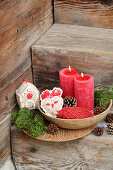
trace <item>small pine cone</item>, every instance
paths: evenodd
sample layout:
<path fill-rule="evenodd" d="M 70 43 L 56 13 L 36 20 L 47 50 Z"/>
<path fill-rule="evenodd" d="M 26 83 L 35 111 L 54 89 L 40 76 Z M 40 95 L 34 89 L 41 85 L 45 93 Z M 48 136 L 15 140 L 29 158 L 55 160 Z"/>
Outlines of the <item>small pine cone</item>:
<path fill-rule="evenodd" d="M 64 98 L 64 103 L 63 107 L 76 107 L 77 103 L 76 99 L 73 97 L 68 96 Z"/>
<path fill-rule="evenodd" d="M 105 108 L 101 107 L 102 106 L 98 106 L 94 108 L 94 114 L 97 115 L 103 112 L 104 110 L 105 112 Z"/>
<path fill-rule="evenodd" d="M 113 125 L 112 124 L 108 124 L 107 127 L 107 133 L 112 134 L 113 136 Z"/>
<path fill-rule="evenodd" d="M 101 127 L 97 127 L 93 130 L 93 134 L 95 134 L 97 136 L 102 136 L 103 134 L 103 128 Z"/>
<path fill-rule="evenodd" d="M 59 129 L 55 124 L 52 123 L 48 125 L 47 129 L 47 133 L 52 134 L 52 135 L 57 134 Z"/>
<path fill-rule="evenodd" d="M 108 123 L 113 123 L 113 113 L 109 113 L 106 117 L 105 121 Z"/>

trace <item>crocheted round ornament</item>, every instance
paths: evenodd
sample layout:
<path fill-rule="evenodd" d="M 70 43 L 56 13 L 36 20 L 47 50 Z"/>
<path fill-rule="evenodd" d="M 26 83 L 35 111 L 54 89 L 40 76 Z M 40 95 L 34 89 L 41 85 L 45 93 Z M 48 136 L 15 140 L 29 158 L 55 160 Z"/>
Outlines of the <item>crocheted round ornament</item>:
<path fill-rule="evenodd" d="M 64 107 L 63 109 L 58 112 L 57 111 L 57 116 L 58 118 L 69 119 L 82 119 L 90 117 L 95 116 L 92 112 L 86 109 L 78 107 Z"/>
<path fill-rule="evenodd" d="M 37 108 L 38 108 L 39 102 L 39 91 L 33 84 L 28 81 L 30 80 L 27 80 L 23 79 L 23 83 L 16 91 L 16 95 L 17 101 L 18 103 L 20 108 L 26 107 L 27 108 L 31 110 Z"/>
<path fill-rule="evenodd" d="M 40 98 L 41 96 L 41 107 L 45 112 L 47 114 L 51 116 L 52 116 L 56 117 L 55 113 L 60 110 L 62 109 L 63 103 L 63 98 L 61 97 L 62 93 L 62 90 L 59 88 L 53 88 L 53 90 L 46 90 L 42 92 Z"/>

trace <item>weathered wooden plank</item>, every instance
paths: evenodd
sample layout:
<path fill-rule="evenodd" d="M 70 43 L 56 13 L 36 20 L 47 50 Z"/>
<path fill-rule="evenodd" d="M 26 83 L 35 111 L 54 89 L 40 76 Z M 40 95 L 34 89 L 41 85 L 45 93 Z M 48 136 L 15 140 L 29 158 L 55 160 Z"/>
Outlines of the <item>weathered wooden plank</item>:
<path fill-rule="evenodd" d="M 55 17 L 55 22 L 59 23 L 72 24 L 80 25 L 85 26 L 101 27 L 106 28 L 113 28 L 113 1 L 111 0 L 83 0 L 56 0 L 54 1 Z"/>
<path fill-rule="evenodd" d="M 105 0 L 107 1 L 101 0 L 80 0 L 55 0 L 54 4 L 55 14 L 55 22 L 59 23 L 72 24 L 88 26 L 98 27 L 109 28 L 113 28 L 113 5 L 113 1 Z M 109 3 L 101 3 L 103 2 L 107 2 Z"/>
<path fill-rule="evenodd" d="M 27 58 L 26 59 L 23 55 L 24 61 L 10 73 L 4 78 L 0 81 L 1 85 L 1 90 L 4 89 L 5 86 L 9 84 L 10 84 L 11 81 L 15 79 L 24 72 L 27 68 L 31 67 L 31 59 L 29 55 L 29 53 Z"/>
<path fill-rule="evenodd" d="M 4 111 L 8 110 L 8 102 L 7 99 L 4 103 L 4 105 L 2 105 L 0 110 L 0 114 Z"/>
<path fill-rule="evenodd" d="M 0 100 L 0 108 L 2 108 L 2 110 L 0 114 L 0 120 L 2 123 L 2 125 L 0 121 L 0 148 L 0 166 L 1 168 L 8 158 L 9 159 L 11 157 L 10 152 L 10 133 L 8 128 L 10 127 L 10 117 L 6 122 L 3 120 L 10 116 L 10 113 L 15 112 L 18 107 L 18 105 L 14 103 L 16 102 L 15 91 L 20 85 L 22 83 L 22 79 L 24 78 L 29 79 L 32 81 L 32 77 L 31 68 L 30 66 L 26 71 L 25 69 L 23 74 L 22 72 L 22 75 L 18 75 L 18 77 L 17 79 L 10 82 L 10 85 L 6 86 L 6 88 L 0 92 L 1 96 Z"/>
<path fill-rule="evenodd" d="M 11 4 L 10 0 L 7 5 L 8 7 L 13 6 L 14 10 L 18 15 L 18 17 L 13 20 L 13 22 L 9 24 L 8 25 L 5 29 L 1 30 L 1 38 L 0 36 L 1 42 L 1 47 L 0 45 L 1 51 L 1 62 L 2 66 L 0 70 L 1 74 L 1 82 L 8 74 L 12 74 L 13 71 L 22 64 L 27 57 L 31 58 L 30 57 L 30 46 L 42 35 L 44 31 L 48 29 L 52 23 L 52 5 L 51 0 L 49 0 L 47 4 L 46 1 L 48 0 L 44 0 L 39 3 L 36 4 L 36 0 L 31 1 L 27 0 L 27 7 L 28 7 L 25 11 L 17 10 L 21 8 L 18 8 L 23 5 L 24 7 L 24 3 L 23 1 L 17 3 Z M 10 13 L 5 13 L 6 18 L 13 14 L 12 13 L 13 9 Z M 19 3 L 21 5 L 20 6 L 16 5 Z M 12 62 L 12 65 L 8 64 Z M 9 20 L 6 21 L 9 23 Z M 2 9 L 5 10 L 5 8 Z M 20 11 L 21 11 L 21 15 L 20 12 Z"/>
<path fill-rule="evenodd" d="M 9 114 L 9 110 L 5 111 L 3 111 L 0 115 L 0 121 L 1 121 Z"/>
<path fill-rule="evenodd" d="M 12 81 L 11 83 L 10 81 L 10 85 L 6 86 L 3 90 L 0 91 L 1 95 L 0 102 L 1 107 L 3 103 L 4 104 L 5 101 L 6 103 L 6 96 L 8 96 L 8 100 L 11 108 L 15 103 L 15 92 L 16 90 L 22 83 L 23 78 L 30 79 L 28 80 L 32 81 L 32 78 L 31 67 L 30 67 L 24 71 L 21 75 L 18 75 L 17 79 Z"/>
<path fill-rule="evenodd" d="M 21 170 L 26 168 L 27 170 L 36 169 L 40 169 L 38 170 L 44 169 L 51 170 L 55 169 L 62 170 L 72 169 L 73 170 L 78 169 L 97 170 L 95 169 L 101 170 L 106 169 L 112 170 L 113 162 L 112 163 L 113 147 L 113 135 L 108 135 L 105 131 L 103 136 L 99 137 L 97 137 L 92 134 L 90 134 L 83 138 L 76 140 L 68 142 L 60 142 L 58 143 L 46 142 L 34 139 L 28 136 L 23 133 L 16 130 L 15 127 L 12 127 L 12 150 L 16 166 L 18 170 Z"/>
<path fill-rule="evenodd" d="M 33 60 L 33 70 L 34 82 L 42 91 L 46 87 L 50 88 L 50 89 L 56 86 L 59 86 L 59 77 L 58 72 L 63 68 L 67 67 L 71 64 L 71 67 L 76 69 L 79 73 L 83 72 L 84 73 L 92 74 L 95 78 L 95 84 L 99 86 L 104 86 L 113 84 L 113 79 L 112 81 L 113 73 L 113 47 L 112 49 L 113 41 L 113 30 L 110 29 L 96 28 L 79 26 L 63 24 L 55 24 L 48 30 L 44 36 L 40 38 L 40 40 L 35 43 L 32 47 L 33 52 L 32 56 Z"/>
<path fill-rule="evenodd" d="M 20 0 L 4 0 L 5 3 L 0 2 L 0 8 L 1 24 L 1 30 L 3 30 L 9 25 L 8 23 L 9 21 L 10 25 L 11 25 L 18 21 L 18 19 L 22 21 L 24 18 L 24 22 L 23 25 L 25 25 L 28 21 L 29 19 L 30 23 L 32 19 L 36 21 L 35 22 L 38 22 L 39 19 L 43 17 L 43 13 L 42 16 L 40 15 L 42 11 L 44 11 L 44 15 L 47 15 L 47 10 L 52 14 L 50 11 L 52 6 L 50 5 L 52 5 L 50 0 L 47 1 L 47 0 L 38 1 L 38 3 L 36 0 L 32 0 L 32 2 L 28 0 L 24 1 Z M 20 26 L 19 28 L 23 27 L 22 26 L 22 22 Z M 32 24 L 35 24 L 34 21 Z M 22 34 L 22 29 L 21 32 Z M 7 12 L 8 10 L 8 14 Z M 17 26 L 19 26 L 18 24 Z M 49 16 L 49 13 L 48 14 Z"/>
<path fill-rule="evenodd" d="M 13 112 L 17 109 L 17 107 L 15 95 L 15 90 L 21 85 L 23 77 L 24 78 L 29 79 L 32 81 L 31 58 L 31 53 L 30 48 L 33 43 L 52 25 L 53 21 L 52 4 L 52 0 L 17 0 L 3 0 L 5 1 L 0 1 L 0 95 L 1 93 L 0 100 L 0 121 L 4 119 L 7 115 Z M 9 143 L 8 143 L 6 148 L 4 147 L 2 152 L 1 153 L 4 161 L 0 161 L 0 166 L 2 166 L 1 164 L 6 161 L 6 156 L 10 158 L 8 149 Z M 3 153 L 5 154 L 4 157 L 3 157 Z M 2 136 L 1 139 L 3 138 Z"/>
<path fill-rule="evenodd" d="M 10 115 L 8 115 L 1 121 L 0 122 L 0 169 L 2 166 L 5 162 L 10 156 Z"/>

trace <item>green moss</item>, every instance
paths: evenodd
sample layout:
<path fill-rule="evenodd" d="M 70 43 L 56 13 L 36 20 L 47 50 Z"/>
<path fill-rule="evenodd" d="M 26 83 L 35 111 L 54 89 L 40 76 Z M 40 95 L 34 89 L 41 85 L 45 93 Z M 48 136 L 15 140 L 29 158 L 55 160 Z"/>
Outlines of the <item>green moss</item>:
<path fill-rule="evenodd" d="M 15 127 L 16 125 L 17 129 L 22 130 L 26 129 L 27 131 L 29 128 L 30 124 L 32 121 L 33 120 L 29 119 L 27 115 L 23 114 L 24 115 L 19 115 L 16 120 L 15 123 Z"/>
<path fill-rule="evenodd" d="M 14 123 L 18 129 L 20 124 L 20 130 L 21 128 L 24 129 L 22 127 L 24 127 L 24 125 L 22 126 L 21 123 L 21 122 L 25 122 L 27 125 L 26 121 L 30 120 L 28 119 L 33 120 L 36 114 L 37 113 L 33 110 L 34 111 L 31 111 L 24 107 L 25 108 L 22 108 L 16 112 L 12 114 L 11 119 L 12 123 Z"/>
<path fill-rule="evenodd" d="M 32 137 L 34 137 L 44 134 L 46 129 L 47 129 L 47 128 L 45 124 L 44 118 L 40 115 L 38 115 L 32 122 L 30 125 L 29 130 L 28 130 Z"/>
<path fill-rule="evenodd" d="M 42 115 L 39 114 L 34 120 L 34 123 L 40 124 L 38 123 L 44 124 L 45 122 L 45 121 Z"/>
<path fill-rule="evenodd" d="M 16 112 L 12 114 L 11 120 L 15 125 L 17 128 L 18 129 L 22 131 L 25 130 L 29 131 L 29 132 L 31 135 L 33 137 L 44 134 L 44 133 L 47 128 L 46 129 L 44 118 L 43 119 L 42 115 L 38 114 L 36 118 L 36 111 L 34 110 L 31 111 L 24 107 L 25 108 L 23 108 Z"/>
<path fill-rule="evenodd" d="M 11 117 L 11 121 L 14 125 L 15 123 L 15 122 L 19 114 L 19 111 L 18 111 L 14 113 L 13 113 Z"/>
<path fill-rule="evenodd" d="M 33 120 L 36 114 L 35 110 L 30 111 L 30 110 L 24 107 L 20 109 L 19 114 L 19 115 L 23 115 L 24 114 L 29 118 Z"/>

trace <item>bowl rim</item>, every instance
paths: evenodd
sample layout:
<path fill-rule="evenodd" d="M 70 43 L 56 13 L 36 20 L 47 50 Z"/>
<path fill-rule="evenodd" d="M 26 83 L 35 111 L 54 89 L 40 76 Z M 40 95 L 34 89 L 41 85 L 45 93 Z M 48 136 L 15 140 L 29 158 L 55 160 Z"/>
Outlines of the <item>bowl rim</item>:
<path fill-rule="evenodd" d="M 100 115 L 102 115 L 108 110 L 112 107 L 112 99 L 110 99 L 109 104 L 109 105 L 106 110 L 99 114 L 94 116 L 82 119 L 65 119 L 52 117 L 45 114 L 45 113 L 40 106 L 39 104 L 39 109 L 41 113 L 45 115 L 46 117 L 51 118 L 55 120 L 68 121 L 80 121 L 87 120 L 95 118 L 100 117 Z"/>

